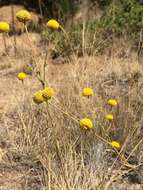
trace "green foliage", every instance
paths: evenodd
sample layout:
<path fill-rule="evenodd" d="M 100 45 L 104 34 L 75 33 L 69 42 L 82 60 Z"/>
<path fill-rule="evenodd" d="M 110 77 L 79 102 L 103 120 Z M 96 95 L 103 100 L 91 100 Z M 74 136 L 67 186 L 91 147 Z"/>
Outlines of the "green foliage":
<path fill-rule="evenodd" d="M 101 19 L 98 25 L 99 25 L 99 27 L 104 29 L 106 33 L 107 32 L 109 33 L 124 34 L 128 34 L 135 35 L 140 30 L 141 22 L 143 14 L 143 7 L 138 1 L 134 0 L 113 0 L 113 1 L 110 5 L 106 10 Z"/>
<path fill-rule="evenodd" d="M 0 2 L 0 4 L 3 5 L 11 4 L 12 1 L 15 4 L 19 4 L 24 5 L 26 9 L 31 9 L 31 8 L 36 10 L 37 12 L 41 13 L 41 10 L 44 16 L 45 17 L 55 17 L 62 18 L 62 19 L 67 17 L 72 13 L 74 12 L 74 1 L 72 0 L 40 0 L 9 0 Z"/>
<path fill-rule="evenodd" d="M 67 18 L 72 12 L 73 14 L 74 8 L 74 2 L 71 0 L 54 0 L 56 1 L 51 0 L 47 0 L 43 1 L 39 1 L 39 4 L 36 5 L 38 9 L 40 3 L 43 10 L 43 12 L 47 12 L 50 13 L 46 16 L 51 17 L 62 18 L 62 20 L 66 20 L 64 19 Z M 31 0 L 31 4 L 32 2 L 32 0 Z M 29 0 L 28 3 L 30 3 Z"/>
<path fill-rule="evenodd" d="M 43 41 L 43 42 L 47 41 L 48 44 L 54 44 L 54 48 L 51 49 L 51 54 L 52 58 L 55 58 L 60 56 L 64 57 L 65 56 L 70 56 L 73 52 L 72 53 L 73 49 L 77 56 L 81 56 L 85 54 L 88 55 L 94 55 L 99 53 L 103 53 L 104 49 L 109 46 L 109 40 L 107 37 L 104 41 L 103 38 L 103 36 L 99 34 L 97 27 L 97 23 L 94 21 L 89 21 L 85 23 L 85 25 L 82 23 L 74 24 L 70 27 L 67 29 L 66 27 L 68 39 L 62 31 L 52 31 L 48 30 L 45 28 L 42 33 Z M 96 32 L 95 30 L 96 27 Z M 84 36 L 83 34 L 84 32 Z"/>
<path fill-rule="evenodd" d="M 66 15 L 67 13 L 67 15 L 72 12 L 74 8 L 74 4 L 73 1 L 69 0 L 59 0 L 59 5 L 63 14 Z"/>
<path fill-rule="evenodd" d="M 109 5 L 108 3 L 103 0 L 99 0 L 98 2 L 100 6 L 103 11 L 104 9 L 103 14 L 99 20 L 95 20 L 91 19 L 86 22 L 85 30 L 84 32 L 85 36 L 82 36 L 83 30 L 83 23 L 73 24 L 72 25 L 71 29 L 67 29 L 70 37 L 70 42 L 74 48 L 74 50 L 78 55 L 82 55 L 84 53 L 83 52 L 89 55 L 92 55 L 96 53 L 103 53 L 105 49 L 109 48 L 111 43 L 113 39 L 112 36 L 127 35 L 133 40 L 135 44 L 138 44 L 139 34 L 141 26 L 141 23 L 143 15 L 143 7 L 139 1 L 135 0 L 108 0 Z M 67 55 L 71 53 L 71 50 L 68 43 L 64 36 L 60 36 L 60 42 L 56 43 L 55 52 L 56 56 L 65 54 Z M 69 5 L 66 5 L 63 0 L 62 2 L 67 8 L 63 8 L 65 15 L 68 8 Z M 83 41 L 85 42 L 85 46 L 83 46 Z"/>
<path fill-rule="evenodd" d="M 110 45 L 113 39 L 112 37 L 127 35 L 132 38 L 136 45 L 138 42 L 139 33 L 141 26 L 141 22 L 143 15 L 143 6 L 139 0 L 89 0 L 89 4 L 92 3 L 97 3 L 102 11 L 101 10 L 102 14 L 100 19 L 89 19 L 86 23 L 85 28 L 83 27 L 83 23 L 75 23 L 73 22 L 71 27 L 65 28 L 68 32 L 68 35 L 70 39 L 70 45 L 69 43 L 63 34 L 58 32 L 50 33 L 44 30 L 43 35 L 44 37 L 49 43 L 52 42 L 56 45 L 51 51 L 53 57 L 62 56 L 71 54 L 71 45 L 74 50 L 78 55 L 83 55 L 81 54 L 85 53 L 89 55 L 92 55 L 96 53 L 102 53 L 105 49 L 109 48 Z M 65 26 L 66 26 L 65 22 L 71 23 L 69 21 L 76 11 L 77 6 L 75 6 L 75 2 L 72 0 L 54 0 L 56 1 L 48 0 L 44 0 L 42 4 L 43 9 L 48 13 L 48 17 L 52 17 L 56 18 Z M 34 1 L 30 0 L 29 3 Z"/>
<path fill-rule="evenodd" d="M 97 0 L 98 3 L 100 7 L 104 8 L 105 7 L 109 5 L 112 1 L 113 0 Z M 96 0 L 91 0 L 94 2 Z"/>

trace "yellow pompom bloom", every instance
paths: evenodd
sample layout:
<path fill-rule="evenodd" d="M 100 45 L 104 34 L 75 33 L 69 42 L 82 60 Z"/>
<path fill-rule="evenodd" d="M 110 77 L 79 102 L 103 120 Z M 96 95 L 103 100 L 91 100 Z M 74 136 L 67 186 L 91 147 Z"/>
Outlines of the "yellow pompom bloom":
<path fill-rule="evenodd" d="M 54 97 L 54 89 L 50 87 L 46 87 L 43 91 L 42 89 L 42 94 L 45 99 L 50 99 L 53 95 Z"/>
<path fill-rule="evenodd" d="M 56 30 L 60 28 L 60 24 L 54 19 L 52 19 L 47 22 L 47 27 L 52 29 Z"/>
<path fill-rule="evenodd" d="M 112 121 L 114 118 L 112 114 L 107 114 L 105 117 L 107 120 Z"/>
<path fill-rule="evenodd" d="M 113 106 L 113 107 L 118 105 L 118 103 L 116 99 L 109 99 L 107 103 L 109 104 L 107 105 Z"/>
<path fill-rule="evenodd" d="M 16 17 L 19 22 L 23 22 L 24 23 L 32 19 L 31 14 L 26 10 L 21 10 L 17 12 Z"/>
<path fill-rule="evenodd" d="M 112 147 L 116 149 L 120 149 L 121 147 L 120 143 L 116 141 L 112 141 L 111 144 Z"/>
<path fill-rule="evenodd" d="M 42 91 L 40 90 L 38 91 L 35 93 L 34 93 L 33 97 L 33 101 L 37 104 L 43 103 L 45 100 L 43 96 L 42 95 Z"/>
<path fill-rule="evenodd" d="M 80 126 L 84 129 L 89 129 L 93 128 L 93 124 L 91 120 L 87 118 L 84 118 L 80 120 Z"/>
<path fill-rule="evenodd" d="M 17 76 L 18 79 L 22 81 L 27 77 L 27 74 L 23 72 L 20 72 Z"/>
<path fill-rule="evenodd" d="M 10 28 L 9 24 L 6 22 L 1 21 L 0 24 L 0 33 L 4 33 L 9 32 Z"/>
<path fill-rule="evenodd" d="M 91 88 L 84 88 L 82 92 L 83 97 L 84 96 L 88 96 L 88 97 L 93 95 L 93 89 Z"/>

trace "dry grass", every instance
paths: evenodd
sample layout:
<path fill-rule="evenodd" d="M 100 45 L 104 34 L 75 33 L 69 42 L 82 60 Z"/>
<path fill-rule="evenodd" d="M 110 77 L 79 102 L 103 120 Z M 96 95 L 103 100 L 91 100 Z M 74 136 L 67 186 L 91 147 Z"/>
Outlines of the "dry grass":
<path fill-rule="evenodd" d="M 6 152 L 3 160 L 5 167 L 24 167 L 24 171 L 34 170 L 39 176 L 35 183 L 40 184 L 41 188 L 46 189 L 78 189 L 103 189 L 107 186 L 109 181 L 117 181 L 113 186 L 120 184 L 119 189 L 122 189 L 121 181 L 126 181 L 126 186 L 128 186 L 128 179 L 132 178 L 138 178 L 136 183 L 142 183 L 142 167 L 141 167 L 143 156 L 142 139 L 142 87 L 143 79 L 142 66 L 135 62 L 106 59 L 105 57 L 99 58 L 84 57 L 73 63 L 62 65 L 55 65 L 49 64 L 46 69 L 46 79 L 49 85 L 53 87 L 56 91 L 56 99 L 51 100 L 48 105 L 44 104 L 37 106 L 32 101 L 32 94 L 37 90 L 41 89 L 40 83 L 36 82 L 36 78 L 28 77 L 25 82 L 24 87 L 17 79 L 13 79 L 14 84 L 12 93 L 14 104 L 11 112 L 6 110 L 2 117 L 2 129 L 1 138 L 6 148 L 3 148 Z M 77 120 L 84 117 L 88 117 L 92 119 L 94 123 L 94 129 L 86 133 L 80 129 L 79 124 L 63 112 L 68 112 Z M 107 105 L 107 101 L 110 96 L 119 100 L 119 107 L 112 109 L 115 118 L 112 124 L 105 120 L 105 113 L 112 112 Z M 122 148 L 119 155 L 105 142 L 96 136 L 98 135 L 110 142 L 113 138 L 122 144 Z M 95 95 L 89 99 L 81 96 L 81 90 L 88 85 L 94 89 Z M 39 63 L 42 64 L 43 57 L 39 57 Z M 8 89 L 7 97 L 11 95 Z M 114 188 L 111 185 L 106 189 Z M 41 189 L 38 185 L 37 189 Z M 7 82 L 10 80 L 7 77 Z M 10 99 L 7 103 L 10 104 Z"/>
<path fill-rule="evenodd" d="M 141 190 L 143 181 L 143 145 L 143 138 L 142 134 L 143 130 L 142 124 L 143 116 L 143 99 L 142 101 L 143 71 L 142 66 L 134 59 L 117 59 L 116 56 L 106 57 L 107 56 L 93 57 L 84 56 L 81 58 L 76 58 L 69 60 L 65 60 L 66 64 L 56 64 L 48 58 L 46 62 L 45 77 L 47 84 L 55 89 L 56 93 L 55 97 L 45 103 L 36 106 L 32 100 L 32 96 L 34 92 L 43 88 L 37 78 L 37 73 L 43 72 L 43 67 L 45 56 L 45 51 L 40 43 L 40 39 L 37 40 L 33 34 L 29 34 L 32 44 L 26 40 L 27 36 L 23 35 L 17 38 L 18 44 L 18 48 L 17 57 L 15 58 L 13 52 L 13 44 L 9 48 L 9 56 L 3 54 L 3 48 L 1 51 L 0 82 L 1 95 L 0 96 L 0 160 L 1 182 L 0 189 L 9 189 L 14 190 L 18 189 L 49 190 L 99 190 L 126 189 Z M 24 70 L 26 65 L 30 65 L 32 60 L 34 72 L 26 78 L 23 85 L 17 78 L 17 73 Z M 91 118 L 94 124 L 94 128 L 86 132 L 79 127 L 79 120 L 85 117 Z M 89 98 L 80 96 L 84 87 L 92 87 L 95 95 Z M 114 98 L 118 100 L 119 105 L 111 109 L 107 104 L 108 98 Z M 111 148 L 110 142 L 113 140 L 119 141 L 122 146 L 121 151 Z M 111 123 L 104 118 L 107 113 L 113 113 L 114 119 Z M 11 44 L 11 38 L 9 38 L 7 43 Z"/>

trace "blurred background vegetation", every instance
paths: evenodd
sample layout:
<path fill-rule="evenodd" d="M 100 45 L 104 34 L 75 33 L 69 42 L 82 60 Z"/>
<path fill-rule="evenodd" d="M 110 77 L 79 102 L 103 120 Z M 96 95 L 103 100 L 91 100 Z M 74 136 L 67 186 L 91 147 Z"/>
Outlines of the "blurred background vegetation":
<path fill-rule="evenodd" d="M 86 51 L 87 54 L 93 53 L 93 49 L 96 49 L 96 52 L 102 52 L 108 46 L 113 42 L 113 38 L 118 38 L 124 35 L 128 36 L 129 39 L 133 41 L 136 46 L 138 45 L 139 41 L 140 31 L 142 26 L 143 8 L 143 0 L 0 0 L 0 6 L 12 3 L 24 5 L 28 9 L 37 11 L 42 17 L 46 21 L 50 18 L 55 18 L 68 27 L 69 36 L 71 37 L 71 42 L 76 50 L 81 54 Z M 64 41 L 64 37 L 60 36 L 60 38 L 55 32 L 51 38 L 55 39 L 59 38 L 63 43 L 57 43 L 57 48 L 56 46 L 54 56 L 56 56 L 55 54 L 62 54 L 65 50 L 69 49 Z M 49 35 L 44 31 L 41 32 L 45 38 Z M 86 41 L 86 50 L 84 48 L 83 40 Z M 84 36 L 80 35 L 83 30 Z M 50 41 L 52 39 L 46 39 Z"/>

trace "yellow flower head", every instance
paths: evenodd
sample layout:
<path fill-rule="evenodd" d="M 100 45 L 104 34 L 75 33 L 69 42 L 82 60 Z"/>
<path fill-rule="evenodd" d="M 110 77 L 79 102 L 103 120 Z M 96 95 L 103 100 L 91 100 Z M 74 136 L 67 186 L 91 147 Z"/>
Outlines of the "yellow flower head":
<path fill-rule="evenodd" d="M 60 24 L 54 19 L 52 19 L 47 22 L 47 27 L 51 29 L 58 30 L 60 28 Z"/>
<path fill-rule="evenodd" d="M 0 33 L 4 33 L 9 32 L 10 28 L 9 24 L 6 22 L 1 21 L 0 24 Z"/>
<path fill-rule="evenodd" d="M 84 96 L 88 96 L 88 97 L 93 95 L 93 89 L 91 88 L 84 88 L 82 92 L 83 97 Z"/>
<path fill-rule="evenodd" d="M 42 94 L 45 99 L 50 99 L 53 95 L 54 97 L 54 89 L 50 87 L 46 87 L 43 91 L 42 89 Z"/>
<path fill-rule="evenodd" d="M 107 114 L 105 117 L 107 120 L 112 121 L 114 118 L 112 114 Z"/>
<path fill-rule="evenodd" d="M 27 74 L 23 72 L 20 72 L 17 76 L 18 79 L 22 81 L 27 77 Z"/>
<path fill-rule="evenodd" d="M 109 99 L 107 103 L 109 103 L 107 104 L 114 107 L 118 105 L 118 103 L 116 99 Z"/>
<path fill-rule="evenodd" d="M 80 120 L 80 126 L 84 129 L 89 129 L 93 128 L 93 124 L 91 120 L 88 118 L 84 118 Z"/>
<path fill-rule="evenodd" d="M 17 12 L 16 17 L 19 22 L 23 22 L 24 23 L 32 19 L 31 14 L 26 10 L 21 10 Z"/>
<path fill-rule="evenodd" d="M 120 149 L 121 147 L 120 143 L 116 141 L 112 141 L 111 144 L 112 147 L 116 149 Z"/>
<path fill-rule="evenodd" d="M 39 104 L 45 101 L 44 97 L 42 95 L 42 91 L 40 90 L 38 91 L 35 93 L 34 93 L 33 97 L 33 101 L 37 104 Z"/>

